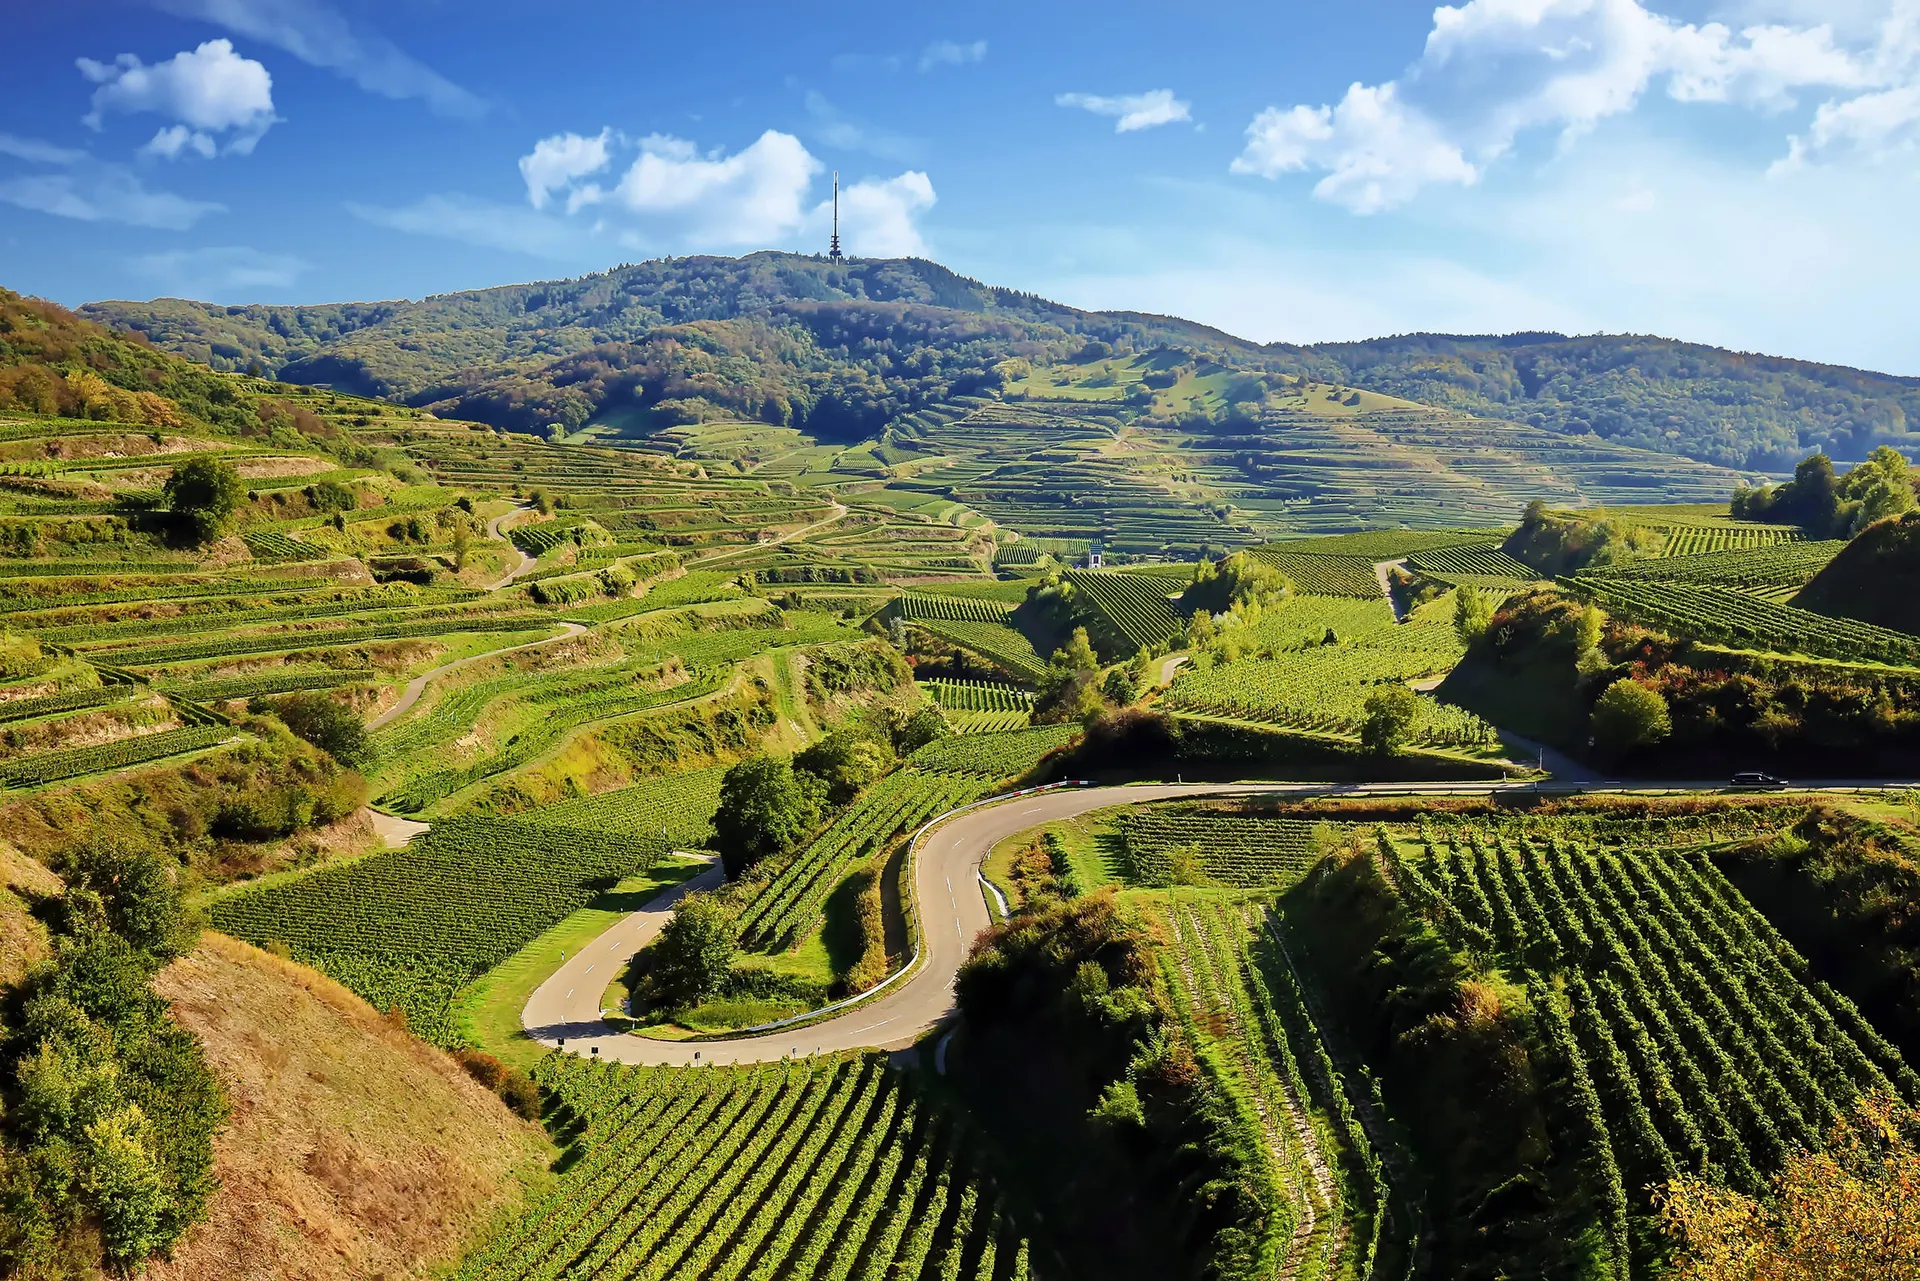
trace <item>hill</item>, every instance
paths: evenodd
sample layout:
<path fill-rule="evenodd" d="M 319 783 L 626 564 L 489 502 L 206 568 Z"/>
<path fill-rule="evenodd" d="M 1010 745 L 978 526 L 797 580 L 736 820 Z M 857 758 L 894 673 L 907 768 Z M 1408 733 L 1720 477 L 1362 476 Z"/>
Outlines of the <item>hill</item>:
<path fill-rule="evenodd" d="M 1312 347 L 1313 354 L 1339 362 L 1340 376 L 1358 386 L 1431 404 L 1521 422 L 1577 437 L 1590 433 L 1614 443 L 1680 454 L 1730 467 L 1782 473 L 1812 449 L 1842 460 L 1862 460 L 1876 445 L 1889 443 L 1913 454 L 1920 415 L 1920 379 L 1727 350 L 1651 336 L 1518 333 L 1504 336 L 1411 335 Z"/>
<path fill-rule="evenodd" d="M 450 1258 L 521 1189 L 514 1176 L 534 1177 L 552 1150 L 538 1127 L 519 1120 L 448 1056 L 419 1042 L 330 979 L 221 935 L 207 934 L 196 950 L 164 971 L 156 984 L 181 1023 L 196 1033 L 233 1106 L 232 1126 L 216 1141 L 215 1172 L 220 1182 L 206 1222 L 193 1229 L 171 1259 L 150 1267 L 154 1278 L 271 1276 L 304 1279 L 417 1275 Z"/>
<path fill-rule="evenodd" d="M 174 299 L 93 302 L 81 314 L 218 369 L 268 374 L 525 430 L 609 420 L 625 429 L 640 408 L 654 426 L 732 415 L 794 427 L 842 442 L 872 435 L 894 418 L 1027 377 L 999 366 L 1010 358 L 1040 369 L 1110 354 L 1097 345 L 1243 374 L 1285 375 L 1518 423 L 1589 442 L 1651 450 L 1743 470 L 1784 471 L 1810 449 L 1853 461 L 1883 442 L 1905 448 L 1920 408 L 1920 380 L 1635 335 L 1415 335 L 1312 346 L 1251 343 L 1187 320 L 1129 312 L 1089 312 L 962 277 L 924 259 L 868 260 L 835 266 L 818 257 L 765 252 L 739 257 L 666 258 L 563 281 L 537 282 L 406 300 L 302 306 L 220 306 Z"/>
<path fill-rule="evenodd" d="M 1871 525 L 1849 542 L 1793 599 L 1794 606 L 1825 615 L 1848 618 L 1905 632 L 1920 633 L 1920 515 L 1911 514 Z"/>
<path fill-rule="evenodd" d="M 697 257 L 653 260 L 567 281 L 530 283 L 394 302 L 293 307 L 224 307 L 167 299 L 152 303 L 102 302 L 81 309 L 89 319 L 146 333 L 155 343 L 223 369 L 268 369 L 289 381 L 322 384 L 518 428 L 557 420 L 575 426 L 647 380 L 650 401 L 682 398 L 659 388 L 676 373 L 722 403 L 757 418 L 772 397 L 774 422 L 832 430 L 854 405 L 876 404 L 894 413 L 994 384 L 990 366 L 1010 356 L 1063 357 L 1093 341 L 1180 346 L 1254 367 L 1303 369 L 1312 362 L 1294 348 L 1264 348 L 1190 322 L 1152 316 L 1087 312 L 964 278 L 924 259 L 877 260 L 838 265 L 816 257 L 762 251 L 741 258 Z M 702 356 L 746 359 L 759 371 L 709 366 Z M 856 420 L 839 431 L 879 425 L 853 410 Z"/>

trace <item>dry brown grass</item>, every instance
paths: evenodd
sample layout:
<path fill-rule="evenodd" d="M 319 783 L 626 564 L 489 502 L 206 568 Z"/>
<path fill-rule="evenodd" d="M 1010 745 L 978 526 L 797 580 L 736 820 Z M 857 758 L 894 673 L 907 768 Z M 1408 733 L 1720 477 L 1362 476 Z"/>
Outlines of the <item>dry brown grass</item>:
<path fill-rule="evenodd" d="M 155 1281 L 225 1281 L 229 1278 L 332 1279 L 421 1276 L 455 1256 L 540 1173 L 553 1151 L 539 1127 L 520 1121 L 446 1055 L 389 1024 L 361 999 L 319 973 L 210 932 L 194 952 L 166 969 L 156 982 L 180 1021 L 197 1033 L 234 1106 L 231 1127 L 216 1143 L 216 1169 L 221 1181 L 208 1221 L 192 1231 L 172 1260 L 149 1270 Z"/>
<path fill-rule="evenodd" d="M 0 989 L 8 988 L 22 979 L 31 965 L 49 954 L 50 948 L 46 929 L 28 911 L 30 901 L 59 895 L 64 887 L 60 879 L 37 862 L 23 855 L 10 845 L 0 840 Z"/>

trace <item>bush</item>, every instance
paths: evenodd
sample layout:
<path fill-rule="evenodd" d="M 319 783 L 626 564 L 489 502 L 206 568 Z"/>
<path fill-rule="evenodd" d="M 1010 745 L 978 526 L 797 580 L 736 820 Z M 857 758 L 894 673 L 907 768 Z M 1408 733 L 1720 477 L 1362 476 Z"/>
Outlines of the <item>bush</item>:
<path fill-rule="evenodd" d="M 281 700 L 272 707 L 282 721 L 299 737 L 325 751 L 344 766 L 357 767 L 367 762 L 373 754 L 365 725 L 354 710 L 335 701 L 322 692 L 306 692 Z"/>
<path fill-rule="evenodd" d="M 163 487 L 163 495 L 169 509 L 184 522 L 190 535 L 198 542 L 209 542 L 220 537 L 247 494 L 246 484 L 232 464 L 216 457 L 190 460 L 175 467 Z"/>
<path fill-rule="evenodd" d="M 1361 729 L 1361 742 L 1367 752 L 1378 755 L 1395 755 L 1405 747 L 1418 711 L 1417 695 L 1405 685 L 1389 684 L 1368 697 L 1364 705 L 1364 716 Z"/>
<path fill-rule="evenodd" d="M 1596 750 L 1614 757 L 1623 756 L 1637 748 L 1651 745 L 1665 739 L 1671 731 L 1671 720 L 1666 700 L 1658 691 L 1628 677 L 1612 683 L 1602 694 L 1592 710 L 1591 723 Z"/>
<path fill-rule="evenodd" d="M 655 1004 L 677 1012 L 690 1009 L 725 992 L 736 950 L 735 926 L 727 909 L 714 896 L 695 893 L 682 899 L 654 944 L 646 952 L 645 994 Z"/>
<path fill-rule="evenodd" d="M 509 1066 L 490 1055 L 474 1049 L 459 1049 L 452 1056 L 477 1082 L 500 1097 L 511 1111 L 526 1120 L 537 1121 L 540 1114 L 538 1086 L 526 1072 Z"/>

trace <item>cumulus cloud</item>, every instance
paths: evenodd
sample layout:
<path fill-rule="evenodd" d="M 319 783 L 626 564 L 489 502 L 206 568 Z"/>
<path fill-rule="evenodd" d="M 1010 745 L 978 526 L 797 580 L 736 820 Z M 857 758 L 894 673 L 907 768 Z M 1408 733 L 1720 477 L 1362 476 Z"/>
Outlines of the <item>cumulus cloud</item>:
<path fill-rule="evenodd" d="M 1063 93 L 1056 96 L 1056 106 L 1082 109 L 1092 113 L 1116 118 L 1115 132 L 1124 133 L 1182 121 L 1191 121 L 1190 102 L 1176 98 L 1171 89 L 1156 89 L 1141 93 L 1115 96 L 1106 96 L 1083 93 Z"/>
<path fill-rule="evenodd" d="M 481 99 L 414 58 L 377 33 L 357 26 L 320 0 L 153 0 L 158 7 L 177 16 L 200 20 L 275 46 L 306 63 L 335 72 L 369 92 L 393 99 L 420 99 L 439 115 L 472 117 L 483 114 L 485 106 Z"/>
<path fill-rule="evenodd" d="M 958 66 L 979 63 L 985 59 L 988 49 L 987 41 L 979 40 L 963 43 L 946 40 L 929 43 L 922 52 L 918 64 L 920 71 L 925 72 L 941 66 Z"/>
<path fill-rule="evenodd" d="M 1630 111 L 1656 87 L 1674 101 L 1726 103 L 1774 114 L 1795 109 L 1804 94 L 1826 95 L 1807 133 L 1789 142 L 1790 162 L 1845 149 L 1873 153 L 1910 144 L 1920 108 L 1905 91 L 1920 81 L 1920 6 L 1913 0 L 1892 0 L 1891 11 L 1870 39 L 1847 45 L 1829 24 L 1753 23 L 1736 31 L 1721 23 L 1690 24 L 1656 13 L 1637 0 L 1472 0 L 1436 9 L 1422 55 L 1400 79 L 1373 86 L 1355 83 L 1337 105 L 1270 107 L 1255 117 L 1233 171 L 1270 177 L 1297 171 L 1323 172 L 1315 195 L 1365 214 L 1402 204 L 1430 184 L 1472 184 L 1531 130 L 1552 130 L 1568 144 L 1607 118 Z"/>
<path fill-rule="evenodd" d="M 247 155 L 276 120 L 271 94 L 271 76 L 262 64 L 238 54 L 229 40 L 213 39 L 162 62 L 147 66 L 135 54 L 121 54 L 110 64 L 82 57 L 76 63 L 83 76 L 96 86 L 84 123 L 98 131 L 109 113 L 153 113 L 180 122 L 162 129 L 144 149 L 146 153 L 172 159 L 189 152 L 210 158 L 223 148 L 216 135 L 224 135 L 224 150 Z"/>
<path fill-rule="evenodd" d="M 1328 171 L 1315 188 L 1316 196 L 1346 206 L 1359 213 L 1372 213 L 1404 202 L 1426 184 L 1440 182 L 1470 184 L 1477 180 L 1477 170 L 1429 118 L 1401 103 L 1396 86 L 1391 83 L 1375 88 L 1355 83 L 1336 107 L 1267 109 L 1249 126 L 1247 147 L 1232 165 L 1233 171 L 1271 177 L 1287 172 L 1311 169 Z"/>
<path fill-rule="evenodd" d="M 775 242 L 802 225 L 804 196 L 822 166 L 794 136 L 770 129 L 748 147 L 730 155 L 720 151 L 700 155 L 691 141 L 657 134 L 641 140 L 640 154 L 610 197 L 624 210 L 643 217 L 650 226 L 694 247 L 717 247 Z"/>
<path fill-rule="evenodd" d="M 592 138 L 569 132 L 539 140 L 531 153 L 519 159 L 519 169 L 527 188 L 529 201 L 536 210 L 544 208 L 551 194 L 571 188 L 581 179 L 605 169 L 611 160 L 612 129 L 605 128 Z M 599 188 L 590 184 L 575 192 L 572 207 L 599 198 Z"/>
<path fill-rule="evenodd" d="M 222 246 L 168 251 L 136 256 L 129 261 L 132 269 L 153 280 L 167 295 L 216 302 L 252 300 L 263 290 L 284 290 L 292 287 L 312 266 L 297 256 L 268 253 L 244 246 Z"/>

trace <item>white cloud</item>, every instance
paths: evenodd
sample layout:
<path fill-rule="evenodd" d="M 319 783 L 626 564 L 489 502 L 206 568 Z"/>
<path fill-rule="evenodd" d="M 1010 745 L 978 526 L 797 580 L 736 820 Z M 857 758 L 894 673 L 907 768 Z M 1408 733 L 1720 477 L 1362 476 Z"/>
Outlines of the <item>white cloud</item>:
<path fill-rule="evenodd" d="M 518 166 L 527 188 L 529 203 L 536 209 L 544 209 L 550 194 L 571 188 L 578 180 L 605 169 L 611 160 L 610 146 L 613 136 L 611 129 L 604 127 L 599 134 L 591 137 L 570 133 L 554 135 L 536 142 L 532 152 L 520 158 Z"/>
<path fill-rule="evenodd" d="M 776 242 L 803 225 L 803 200 L 821 165 L 794 136 L 769 129 L 749 147 L 730 155 L 718 150 L 702 156 L 689 141 L 656 134 L 640 141 L 641 152 L 610 198 L 625 210 L 642 217 L 649 227 L 695 247 L 723 247 Z"/>
<path fill-rule="evenodd" d="M 87 159 L 87 153 L 80 150 L 62 147 L 36 139 L 23 138 L 16 135 L 0 133 L 0 153 L 37 164 L 70 165 L 79 163 Z"/>
<path fill-rule="evenodd" d="M 918 65 L 920 71 L 925 72 L 940 66 L 957 66 L 978 63 L 985 59 L 988 49 L 987 40 L 978 40 L 965 43 L 943 40 L 931 43 L 922 51 Z"/>
<path fill-rule="evenodd" d="M 260 291 L 290 289 L 312 266 L 296 256 L 267 253 L 240 245 L 169 251 L 136 256 L 129 262 L 134 270 L 154 280 L 168 295 L 222 303 L 254 300 Z"/>
<path fill-rule="evenodd" d="M 1156 89 L 1141 93 L 1115 96 L 1106 96 L 1083 93 L 1062 93 L 1055 97 L 1056 106 L 1083 109 L 1092 113 L 1116 118 L 1115 132 L 1122 133 L 1190 120 L 1190 102 L 1176 98 L 1172 89 Z"/>
<path fill-rule="evenodd" d="M 485 104 L 478 97 L 399 49 L 382 35 L 357 27 L 320 0 L 153 0 L 158 7 L 177 16 L 201 20 L 275 46 L 309 64 L 334 71 L 369 92 L 393 99 L 421 99 L 439 115 L 472 117 L 485 113 Z"/>
<path fill-rule="evenodd" d="M 494 203 L 459 194 L 431 194 L 404 206 L 389 207 L 350 202 L 345 206 L 350 214 L 368 223 L 410 233 L 438 237 L 487 248 L 505 250 L 551 260 L 578 261 L 590 255 L 591 241 L 585 229 L 561 217 L 530 211 L 522 206 Z"/>
<path fill-rule="evenodd" d="M 1477 170 L 1428 118 L 1403 106 L 1393 83 L 1374 88 L 1355 83 L 1336 107 L 1267 109 L 1249 126 L 1247 147 L 1232 165 L 1233 172 L 1272 177 L 1287 172 L 1311 169 L 1328 171 L 1313 190 L 1317 196 L 1366 215 L 1402 203 L 1428 183 L 1473 184 L 1479 177 Z"/>
<path fill-rule="evenodd" d="M 150 67 L 134 54 L 122 54 L 110 64 L 83 57 L 76 60 L 80 72 L 96 86 L 84 123 L 98 131 L 109 113 L 155 113 L 180 123 L 162 129 L 145 149 L 145 153 L 172 159 L 188 151 L 211 158 L 221 146 L 215 135 L 226 134 L 225 150 L 247 155 L 276 120 L 271 94 L 271 76 L 261 63 L 238 55 L 229 40 L 214 39 Z"/>
<path fill-rule="evenodd" d="M 847 253 L 863 257 L 926 257 L 929 251 L 917 225 L 917 217 L 933 206 L 937 198 L 928 175 L 919 171 L 908 171 L 890 179 L 865 179 L 840 189 L 840 231 Z M 824 239 L 831 221 L 831 200 L 815 205 L 806 229 L 817 239 Z"/>
<path fill-rule="evenodd" d="M 1651 11 L 1638 0 L 1470 0 L 1436 9 L 1422 55 L 1400 79 L 1375 86 L 1355 84 L 1337 106 L 1269 107 L 1254 119 L 1234 171 L 1270 177 L 1297 170 L 1325 171 L 1317 196 L 1366 214 L 1404 203 L 1429 184 L 1474 183 L 1530 130 L 1557 130 L 1564 146 L 1606 119 L 1631 111 L 1657 84 L 1676 102 L 1722 102 L 1770 112 L 1788 111 L 1809 90 L 1831 95 L 1817 110 L 1813 127 L 1790 147 L 1793 160 L 1843 148 L 1870 151 L 1909 141 L 1919 111 L 1903 96 L 1881 101 L 1881 92 L 1920 83 L 1920 6 L 1913 0 L 1891 0 L 1885 21 L 1865 44 L 1848 48 L 1828 24 L 1753 23 L 1736 32 L 1721 23 L 1689 24 Z"/>
<path fill-rule="evenodd" d="M 60 172 L 27 174 L 0 180 L 0 201 L 43 213 L 88 222 L 112 222 L 171 230 L 187 230 L 207 215 L 224 211 L 224 206 L 148 189 L 137 175 L 123 166 L 91 161 Z"/>

